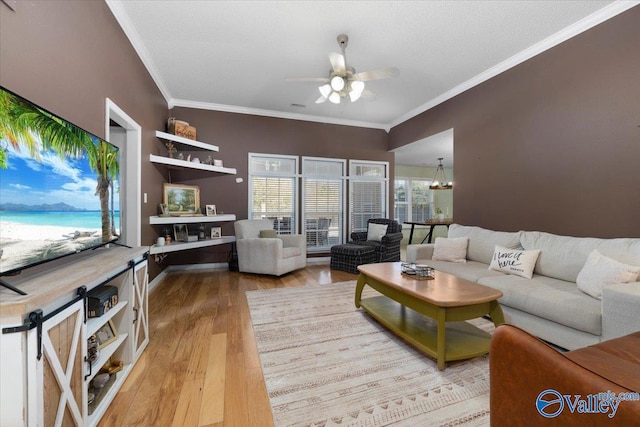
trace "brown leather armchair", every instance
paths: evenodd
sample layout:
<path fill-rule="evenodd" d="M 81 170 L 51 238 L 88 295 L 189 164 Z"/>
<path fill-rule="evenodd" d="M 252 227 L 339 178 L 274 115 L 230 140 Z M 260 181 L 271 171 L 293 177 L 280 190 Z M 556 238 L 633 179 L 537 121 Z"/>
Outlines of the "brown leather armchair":
<path fill-rule="evenodd" d="M 640 425 L 640 400 L 620 401 L 612 418 L 613 408 L 609 404 L 598 408 L 596 404 L 607 400 L 598 393 L 612 392 L 616 394 L 633 392 L 626 397 L 634 399 L 640 391 L 640 332 L 565 353 L 559 351 L 524 331 L 513 326 L 505 324 L 497 327 L 491 341 L 490 358 L 490 422 L 493 427 L 536 426 L 631 426 Z M 594 412 L 585 414 L 585 410 Z"/>

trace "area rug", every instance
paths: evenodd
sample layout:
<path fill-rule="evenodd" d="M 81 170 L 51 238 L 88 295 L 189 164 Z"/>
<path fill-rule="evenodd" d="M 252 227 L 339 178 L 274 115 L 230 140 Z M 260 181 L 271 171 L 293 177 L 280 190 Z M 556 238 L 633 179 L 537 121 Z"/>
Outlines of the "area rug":
<path fill-rule="evenodd" d="M 368 315 L 354 306 L 355 281 L 324 285 L 310 285 L 302 287 L 252 291 L 246 293 L 264 377 L 276 426 L 323 426 L 484 426 L 489 424 L 489 377 L 488 356 L 450 364 L 444 371 L 438 371 L 436 362 L 413 348 L 380 325 Z M 489 332 L 493 331 L 492 323 L 482 318 L 472 322 Z M 363 298 L 377 293 L 365 287 Z"/>

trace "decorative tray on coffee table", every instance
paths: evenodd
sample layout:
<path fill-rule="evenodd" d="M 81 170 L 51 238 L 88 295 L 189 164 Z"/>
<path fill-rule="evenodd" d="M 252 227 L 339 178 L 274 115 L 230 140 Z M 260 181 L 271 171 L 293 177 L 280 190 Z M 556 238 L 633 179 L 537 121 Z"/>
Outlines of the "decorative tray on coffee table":
<path fill-rule="evenodd" d="M 424 280 L 433 279 L 434 277 L 435 269 L 427 265 L 423 264 L 418 264 L 405 262 L 401 262 L 401 270 L 402 274 L 410 276 L 416 279 Z"/>

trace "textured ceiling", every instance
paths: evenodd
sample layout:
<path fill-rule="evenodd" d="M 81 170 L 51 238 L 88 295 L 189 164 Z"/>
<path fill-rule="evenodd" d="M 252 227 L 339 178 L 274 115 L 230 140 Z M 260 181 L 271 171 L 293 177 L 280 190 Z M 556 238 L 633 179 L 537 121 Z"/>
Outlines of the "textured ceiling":
<path fill-rule="evenodd" d="M 183 106 L 388 129 L 520 62 L 633 6 L 639 2 L 591 1 L 207 1 L 106 1 L 164 95 L 170 107 Z M 348 34 L 347 61 L 358 72 L 393 66 L 401 70 L 396 78 L 367 82 L 367 87 L 377 95 L 372 101 L 314 104 L 319 95 L 317 83 L 286 82 L 286 77 L 327 77 L 330 69 L 328 52 L 340 52 L 336 37 L 342 33 Z"/>

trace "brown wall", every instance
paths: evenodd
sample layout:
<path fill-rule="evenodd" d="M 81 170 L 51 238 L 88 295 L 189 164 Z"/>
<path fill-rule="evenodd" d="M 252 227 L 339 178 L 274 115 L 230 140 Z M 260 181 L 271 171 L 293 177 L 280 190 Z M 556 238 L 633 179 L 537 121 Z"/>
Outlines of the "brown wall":
<path fill-rule="evenodd" d="M 393 176 L 393 154 L 387 151 L 388 134 L 382 130 L 299 121 L 241 114 L 228 113 L 186 108 L 175 108 L 169 113 L 178 119 L 186 121 L 197 128 L 197 139 L 220 147 L 219 153 L 214 153 L 214 158 L 223 159 L 224 166 L 237 168 L 237 176 L 222 175 L 214 176 L 199 172 L 185 172 L 178 174 L 173 173 L 174 180 L 191 185 L 198 185 L 201 190 L 201 205 L 215 204 L 218 212 L 235 213 L 238 219 L 246 218 L 248 210 L 248 152 L 259 153 L 385 161 L 390 162 L 391 176 Z M 216 262 L 225 261 L 229 247 L 211 247 L 206 249 L 174 256 L 171 263 Z M 223 234 L 233 234 L 233 225 L 229 224 L 220 224 L 223 228 Z M 235 181 L 236 177 L 241 177 L 244 181 L 238 185 Z"/>
<path fill-rule="evenodd" d="M 52 1 L 18 1 L 14 12 L 0 3 L 0 84 L 44 108 L 101 137 L 105 137 L 105 98 L 109 98 L 142 127 L 142 159 L 148 158 L 150 148 L 156 144 L 155 129 L 163 126 L 168 115 L 167 104 L 107 6 L 103 1 L 72 2 Z M 159 183 L 164 180 L 163 176 L 147 162 L 142 163 L 142 193 L 156 194 Z M 150 244 L 155 237 L 153 229 L 148 224 L 148 217 L 156 213 L 157 203 L 142 204 L 142 244 Z M 151 278 L 159 272 L 159 268 L 151 261 Z"/>
<path fill-rule="evenodd" d="M 454 128 L 455 189 L 454 202 L 457 222 L 504 230 L 541 230 L 568 235 L 608 237 L 640 237 L 640 6 L 599 25 L 392 129 L 390 133 L 390 148 L 395 148 L 450 128 Z"/>

